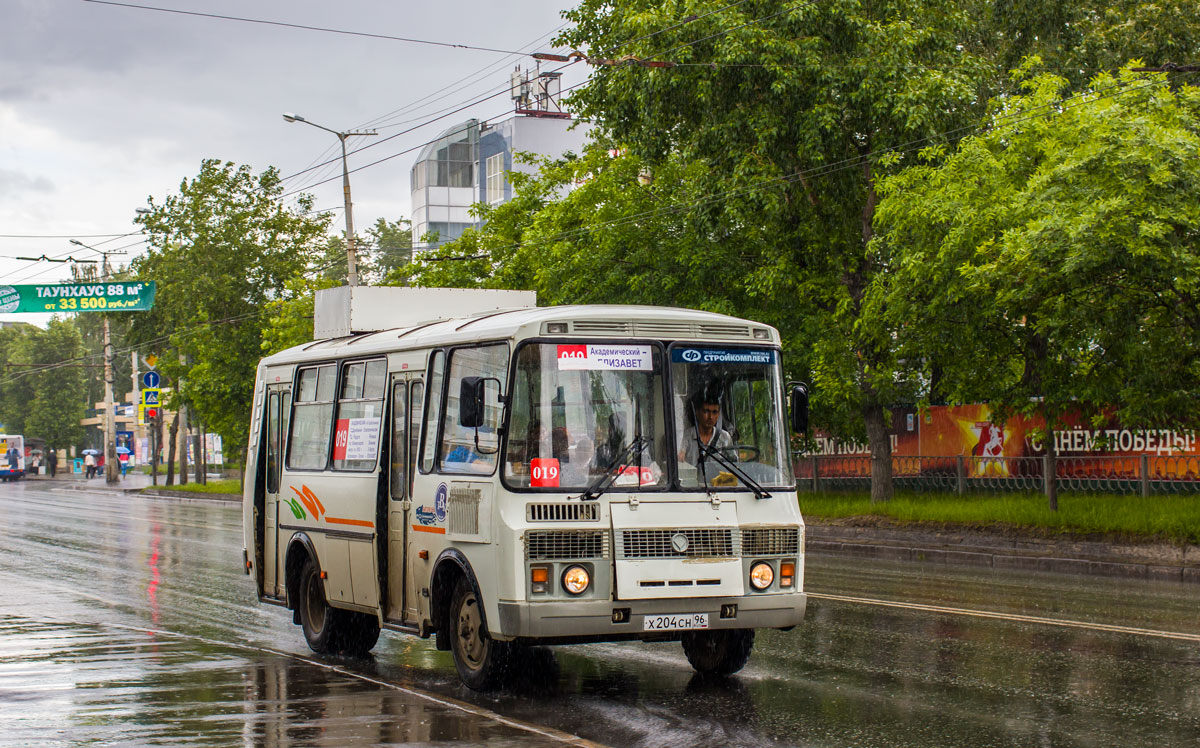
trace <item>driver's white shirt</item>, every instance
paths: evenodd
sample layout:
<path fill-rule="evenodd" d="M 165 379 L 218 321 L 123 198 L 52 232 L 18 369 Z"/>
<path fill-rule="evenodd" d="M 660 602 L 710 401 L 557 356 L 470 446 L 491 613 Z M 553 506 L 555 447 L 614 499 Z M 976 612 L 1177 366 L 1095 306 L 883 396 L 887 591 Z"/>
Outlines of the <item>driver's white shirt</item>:
<path fill-rule="evenodd" d="M 690 425 L 684 429 L 682 446 L 683 461 L 690 464 L 696 464 L 698 460 L 698 449 L 697 445 L 698 433 L 694 426 Z M 716 449 L 720 449 L 734 446 L 731 435 L 719 427 L 714 427 L 712 437 L 706 442 L 706 446 Z"/>

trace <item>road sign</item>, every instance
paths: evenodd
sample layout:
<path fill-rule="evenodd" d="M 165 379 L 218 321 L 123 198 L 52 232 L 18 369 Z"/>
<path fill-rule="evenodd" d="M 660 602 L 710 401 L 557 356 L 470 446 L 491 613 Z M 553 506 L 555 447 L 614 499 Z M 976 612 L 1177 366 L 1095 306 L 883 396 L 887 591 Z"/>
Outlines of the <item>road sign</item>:
<path fill-rule="evenodd" d="M 161 380 L 161 375 L 157 372 L 152 370 L 147 372 L 142 375 L 142 380 L 145 387 L 153 389 L 159 387 Z"/>
<path fill-rule="evenodd" d="M 161 390 L 157 388 L 147 388 L 142 390 L 142 404 L 146 406 L 152 406 L 156 407 L 160 405 L 160 396 Z"/>
<path fill-rule="evenodd" d="M 148 354 L 142 358 L 143 363 L 144 363 L 151 369 L 155 369 L 158 359 L 158 357 L 154 354 Z"/>

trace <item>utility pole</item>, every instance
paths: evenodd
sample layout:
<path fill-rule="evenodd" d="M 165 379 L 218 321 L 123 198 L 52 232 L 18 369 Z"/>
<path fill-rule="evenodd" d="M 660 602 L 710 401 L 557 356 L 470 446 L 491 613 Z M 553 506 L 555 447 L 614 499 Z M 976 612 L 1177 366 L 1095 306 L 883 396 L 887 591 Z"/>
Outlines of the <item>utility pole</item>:
<path fill-rule="evenodd" d="M 340 132 L 315 123 L 293 113 L 283 113 L 283 118 L 288 122 L 301 122 L 329 132 L 338 137 L 341 147 L 343 171 L 343 182 L 347 253 L 347 284 L 352 287 L 358 285 L 357 261 L 356 256 L 356 243 L 353 225 L 351 193 L 347 162 L 346 141 L 347 137 L 377 135 L 376 131 L 350 132 Z"/>
<path fill-rule="evenodd" d="M 104 441 L 105 468 L 106 482 L 112 484 L 119 482 L 120 477 L 115 444 L 115 421 L 113 391 L 114 379 L 109 317 L 106 310 L 102 313 L 103 327 L 104 375 L 105 392 Z M 90 249 L 102 255 L 102 282 L 107 283 L 109 276 L 108 255 L 127 254 L 122 251 L 106 251 L 97 249 L 72 238 L 71 243 Z"/>

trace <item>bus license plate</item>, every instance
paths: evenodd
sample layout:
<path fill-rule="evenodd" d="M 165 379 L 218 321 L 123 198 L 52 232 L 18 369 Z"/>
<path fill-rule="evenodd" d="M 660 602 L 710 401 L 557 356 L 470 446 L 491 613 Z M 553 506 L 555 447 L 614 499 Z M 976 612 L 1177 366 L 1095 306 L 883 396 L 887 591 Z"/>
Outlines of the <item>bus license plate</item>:
<path fill-rule="evenodd" d="M 678 614 L 648 615 L 644 617 L 643 630 L 648 631 L 658 631 L 704 629 L 708 629 L 708 613 L 695 613 L 693 614 Z"/>

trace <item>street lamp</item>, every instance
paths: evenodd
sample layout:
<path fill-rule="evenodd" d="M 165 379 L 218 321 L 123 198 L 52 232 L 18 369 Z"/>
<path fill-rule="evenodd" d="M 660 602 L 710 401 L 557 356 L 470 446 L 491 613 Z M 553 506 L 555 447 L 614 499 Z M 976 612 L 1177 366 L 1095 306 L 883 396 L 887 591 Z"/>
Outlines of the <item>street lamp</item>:
<path fill-rule="evenodd" d="M 105 398 L 104 436 L 105 446 L 105 467 L 106 483 L 115 484 L 119 479 L 115 441 L 115 429 L 113 387 L 114 381 L 109 321 L 107 312 L 102 312 L 103 334 Z M 69 239 L 70 243 L 93 251 L 102 255 L 102 281 L 107 282 L 109 273 L 108 256 L 112 254 L 127 254 L 122 251 L 104 251 L 85 244 L 75 239 Z"/>
<path fill-rule="evenodd" d="M 349 286 L 358 286 L 358 278 L 356 256 L 356 246 L 353 226 L 351 194 L 347 163 L 346 138 L 354 136 L 360 136 L 377 135 L 377 131 L 361 132 L 340 132 L 310 121 L 296 114 L 288 112 L 281 115 L 288 122 L 300 122 L 334 134 L 340 140 L 343 168 L 343 179 L 348 267 L 347 282 Z"/>

